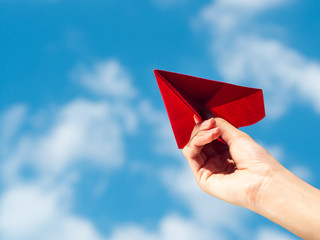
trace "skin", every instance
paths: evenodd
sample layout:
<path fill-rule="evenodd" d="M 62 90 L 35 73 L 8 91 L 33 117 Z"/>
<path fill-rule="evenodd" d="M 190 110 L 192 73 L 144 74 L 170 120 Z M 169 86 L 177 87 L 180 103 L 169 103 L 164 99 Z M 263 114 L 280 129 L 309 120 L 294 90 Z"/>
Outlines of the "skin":
<path fill-rule="evenodd" d="M 191 169 L 198 183 L 202 190 L 211 195 L 227 202 L 247 208 L 266 217 L 272 221 L 282 226 L 303 239 L 320 239 L 320 191 L 300 179 L 282 166 L 274 157 L 258 144 L 248 135 L 234 127 L 226 121 L 220 118 L 212 118 L 202 122 L 195 117 L 196 124 L 192 133 L 189 143 L 184 147 L 183 152 L 184 156 L 188 159 Z"/>

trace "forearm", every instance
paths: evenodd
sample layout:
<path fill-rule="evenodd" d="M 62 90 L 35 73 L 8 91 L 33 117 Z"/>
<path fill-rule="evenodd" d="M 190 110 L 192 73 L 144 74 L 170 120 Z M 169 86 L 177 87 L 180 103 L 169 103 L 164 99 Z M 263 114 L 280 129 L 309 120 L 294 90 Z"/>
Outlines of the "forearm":
<path fill-rule="evenodd" d="M 300 179 L 283 167 L 281 165 L 265 184 L 261 187 L 261 191 L 257 200 L 258 202 L 255 209 L 251 209 L 285 228 L 303 239 L 320 239 L 320 191 Z"/>

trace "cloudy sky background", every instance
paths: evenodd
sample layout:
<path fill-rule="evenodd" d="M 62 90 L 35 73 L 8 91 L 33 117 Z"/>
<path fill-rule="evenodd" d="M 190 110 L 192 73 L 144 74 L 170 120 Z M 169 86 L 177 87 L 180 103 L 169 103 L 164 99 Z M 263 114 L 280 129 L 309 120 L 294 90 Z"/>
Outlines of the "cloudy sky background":
<path fill-rule="evenodd" d="M 0 65 L 0 165 L 0 238 L 6 240 L 74 239 L 85 240 L 141 240 L 274 239 L 278 240 L 295 239 L 293 235 L 269 221 L 247 210 L 224 203 L 200 192 L 181 153 L 177 150 L 161 97 L 152 70 L 156 68 L 260 88 L 264 91 L 267 117 L 262 121 L 244 130 L 265 147 L 284 165 L 306 181 L 319 188 L 320 180 L 316 170 L 320 167 L 320 144 L 318 140 L 320 113 L 320 6 L 317 1 L 287 0 L 218 0 L 214 1 L 168 0 L 108 0 L 79 0 L 1 0 L 0 5 Z"/>

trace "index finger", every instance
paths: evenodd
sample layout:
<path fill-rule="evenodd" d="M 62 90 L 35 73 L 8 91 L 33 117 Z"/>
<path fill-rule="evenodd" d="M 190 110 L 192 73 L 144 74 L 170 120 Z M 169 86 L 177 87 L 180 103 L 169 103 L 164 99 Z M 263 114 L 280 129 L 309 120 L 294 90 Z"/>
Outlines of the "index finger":
<path fill-rule="evenodd" d="M 217 127 L 216 129 L 216 124 L 214 119 L 211 119 L 204 122 L 197 124 L 199 126 L 195 126 L 192 136 L 188 144 L 184 147 L 183 152 L 183 153 L 188 160 L 193 172 L 197 172 L 203 165 L 206 158 L 205 154 L 202 153 L 202 150 L 205 145 L 212 142 L 212 141 L 217 139 L 220 135 L 220 131 Z"/>

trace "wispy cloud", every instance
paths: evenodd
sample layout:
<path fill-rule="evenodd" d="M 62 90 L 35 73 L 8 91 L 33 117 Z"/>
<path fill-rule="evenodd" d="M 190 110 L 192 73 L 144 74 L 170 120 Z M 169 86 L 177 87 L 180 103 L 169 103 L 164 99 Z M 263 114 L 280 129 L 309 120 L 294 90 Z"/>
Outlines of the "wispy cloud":
<path fill-rule="evenodd" d="M 88 72 L 78 73 L 79 82 L 84 83 L 88 89 L 98 96 L 103 96 L 98 100 L 91 100 L 83 98 L 76 98 L 64 104 L 55 107 L 52 111 L 40 110 L 42 116 L 49 120 L 40 125 L 33 121 L 39 113 L 27 113 L 27 107 L 23 104 L 14 106 L 10 108 L 0 116 L 0 120 L 3 127 L 0 138 L 1 176 L 3 183 L 3 189 L 0 201 L 0 225 L 1 239 L 11 240 L 28 239 L 89 239 L 98 240 L 102 239 L 92 222 L 88 219 L 75 215 L 71 211 L 75 199 L 73 197 L 75 189 L 74 185 L 79 179 L 79 166 L 83 163 L 89 163 L 91 167 L 105 172 L 119 167 L 125 162 L 125 135 L 134 133 L 137 125 L 139 111 L 137 106 L 133 107 L 129 101 L 122 101 L 121 98 L 131 98 L 135 96 L 136 90 L 131 83 L 131 79 L 125 69 L 115 60 L 108 60 L 104 62 L 99 62 Z M 26 129 L 20 127 L 26 125 Z M 100 186 L 99 192 L 103 191 Z M 26 171 L 30 173 L 25 176 Z"/>
<path fill-rule="evenodd" d="M 120 165 L 124 161 L 123 152 L 123 143 L 121 127 L 117 124 L 117 117 L 113 116 L 112 107 L 106 103 L 92 102 L 82 99 L 78 99 L 62 107 L 56 115 L 55 125 L 47 133 L 36 140 L 38 145 L 35 151 L 35 158 L 39 161 L 38 165 L 44 165 L 41 167 L 56 171 L 60 171 L 66 168 L 76 160 L 86 159 L 93 163 L 103 166 L 111 167 Z M 46 159 L 45 163 L 43 164 L 43 159 Z"/>
<path fill-rule="evenodd" d="M 312 169 L 309 168 L 303 165 L 299 164 L 298 164 L 290 167 L 290 171 L 291 171 L 297 176 L 305 181 L 310 182 L 312 180 L 313 176 Z"/>
<path fill-rule="evenodd" d="M 320 113 L 320 100 L 319 96 L 320 84 L 318 77 L 320 73 L 320 63 L 314 60 L 309 59 L 290 47 L 284 45 L 281 41 L 272 37 L 264 38 L 261 30 L 264 26 L 260 24 L 256 17 L 258 13 L 280 6 L 288 1 L 277 0 L 271 1 L 258 1 L 254 2 L 244 1 L 214 1 L 200 12 L 199 19 L 200 24 L 204 25 L 207 30 L 212 35 L 210 46 L 215 68 L 217 68 L 225 80 L 233 82 L 245 82 L 257 87 L 263 88 L 266 100 L 267 115 L 276 118 L 282 116 L 289 108 L 292 103 L 298 99 L 312 105 L 317 112 Z"/>
<path fill-rule="evenodd" d="M 216 233 L 223 232 L 228 236 L 229 235 L 220 229 L 228 229 L 229 232 L 235 232 L 240 236 L 245 236 L 246 232 L 245 226 L 242 224 L 247 216 L 246 211 L 239 207 L 231 205 L 202 192 L 196 182 L 187 162 L 184 160 L 184 167 L 177 169 L 178 168 L 166 169 L 163 173 L 162 178 L 171 193 L 172 194 L 186 204 L 192 213 L 192 218 L 202 226 L 207 228 L 207 232 L 211 234 L 206 237 L 215 235 Z"/>
<path fill-rule="evenodd" d="M 264 11 L 283 5 L 289 1 L 285 0 L 273 0 L 269 1 L 265 0 L 258 1 L 240 0 L 242 1 L 232 0 L 216 0 L 218 1 L 213 1 L 201 10 L 199 18 L 200 22 L 199 24 L 201 25 L 205 24 L 211 34 L 215 36 L 215 41 L 219 42 L 223 39 L 224 40 L 244 31 L 248 31 L 248 27 L 257 24 L 252 20 L 256 15 Z"/>
<path fill-rule="evenodd" d="M 285 156 L 284 152 L 285 152 L 282 146 L 280 145 L 270 145 L 266 144 L 263 142 L 258 141 L 259 144 L 263 147 L 273 156 L 280 162 L 282 162 L 284 159 L 284 154 Z"/>
<path fill-rule="evenodd" d="M 190 218 L 190 219 L 178 215 L 172 214 L 164 217 L 160 222 L 156 230 L 149 230 L 139 225 L 127 225 L 117 228 L 114 232 L 110 238 L 110 240 L 129 240 L 133 239 L 146 240 L 177 240 L 175 239 L 187 240 L 200 239 L 198 240 L 220 239 L 228 239 L 218 232 L 215 232 L 213 235 L 211 230 L 203 226 L 196 221 Z"/>
<path fill-rule="evenodd" d="M 65 186 L 53 186 L 49 188 L 39 183 L 23 184 L 12 187 L 3 194 L 0 201 L 0 232 L 1 239 L 20 240 L 37 240 L 44 239 L 48 240 L 59 239 L 83 239 L 102 240 L 102 238 L 90 221 L 70 213 L 70 208 L 69 189 Z"/>
<path fill-rule="evenodd" d="M 76 162 L 83 161 L 88 161 L 101 167 L 109 168 L 118 166 L 122 164 L 124 160 L 123 149 L 124 147 L 123 132 L 118 120 L 119 116 L 115 115 L 111 106 L 104 102 L 93 102 L 82 99 L 77 99 L 60 107 L 51 117 L 53 122 L 51 126 L 47 126 L 47 130 L 35 135 L 33 134 L 23 134 L 20 139 L 12 148 L 10 154 L 5 155 L 6 159 L 3 168 L 3 176 L 7 176 L 7 179 L 16 178 L 23 167 L 27 165 L 32 166 L 39 174 L 53 177 L 62 175 L 72 167 Z"/>
<path fill-rule="evenodd" d="M 222 74 L 228 81 L 237 82 L 252 82 L 253 84 L 262 88 L 266 94 L 266 103 L 267 111 L 271 116 L 276 117 L 280 116 L 285 112 L 292 102 L 297 98 L 314 106 L 315 110 L 320 114 L 320 98 L 318 93 L 320 90 L 320 82 L 318 81 L 320 73 L 320 63 L 308 59 L 304 57 L 297 52 L 285 46 L 278 41 L 248 36 L 239 36 L 228 49 L 220 52 L 220 60 L 217 64 Z"/>
<path fill-rule="evenodd" d="M 150 101 L 146 100 L 142 100 L 139 105 L 139 112 L 142 119 L 144 123 L 148 125 L 153 129 L 152 134 L 155 143 L 154 145 L 154 149 L 157 154 L 174 156 L 176 157 L 181 155 L 181 152 L 177 148 L 176 142 L 175 142 L 173 133 L 168 119 L 167 118 L 166 113 L 155 108 Z"/>
<path fill-rule="evenodd" d="M 289 240 L 298 239 L 296 238 L 295 238 L 291 235 L 286 234 L 281 231 L 272 228 L 264 227 L 262 228 L 260 228 L 255 239 L 260 240 L 271 240 L 269 239 L 278 240 Z"/>
<path fill-rule="evenodd" d="M 8 143 L 8 141 L 12 139 L 16 133 L 17 133 L 24 122 L 27 112 L 27 106 L 24 104 L 18 104 L 14 106 L 13 106 L 3 113 L 0 119 L 1 135 L 0 141 L 3 143 Z"/>
<path fill-rule="evenodd" d="M 73 77 L 89 90 L 96 94 L 101 95 L 105 95 L 118 98 L 122 98 L 129 99 L 137 95 L 137 91 L 132 84 L 132 80 L 130 75 L 121 65 L 117 60 L 113 59 L 95 63 L 92 67 L 81 65 L 72 73 Z"/>

